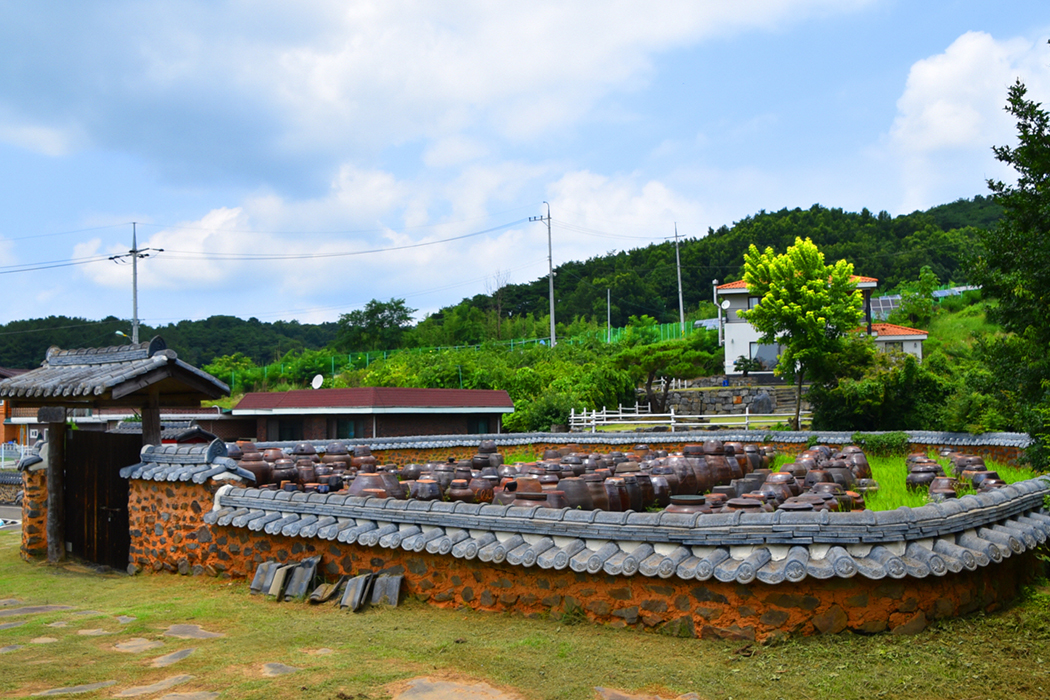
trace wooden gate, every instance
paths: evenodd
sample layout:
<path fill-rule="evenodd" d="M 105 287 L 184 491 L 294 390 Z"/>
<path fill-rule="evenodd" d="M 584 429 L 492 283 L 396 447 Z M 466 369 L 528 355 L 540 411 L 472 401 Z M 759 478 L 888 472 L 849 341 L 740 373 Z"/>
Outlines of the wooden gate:
<path fill-rule="evenodd" d="M 66 461 L 64 475 L 65 491 L 64 495 L 66 540 L 71 544 L 70 553 L 85 560 L 122 570 L 127 567 L 130 543 L 128 508 L 128 483 L 118 475 L 120 469 L 138 462 L 142 443 L 141 435 L 128 435 L 79 430 L 67 432 Z"/>

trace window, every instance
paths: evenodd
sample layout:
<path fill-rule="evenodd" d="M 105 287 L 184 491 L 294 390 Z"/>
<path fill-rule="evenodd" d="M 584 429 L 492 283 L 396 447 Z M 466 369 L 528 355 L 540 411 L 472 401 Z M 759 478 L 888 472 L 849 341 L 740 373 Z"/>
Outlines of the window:
<path fill-rule="evenodd" d="M 468 419 L 468 434 L 485 434 L 489 433 L 489 421 L 488 417 L 484 417 L 480 418 L 472 418 Z"/>
<path fill-rule="evenodd" d="M 761 298 L 754 296 L 750 296 L 748 299 L 748 309 L 751 310 L 755 308 L 759 305 Z"/>
<path fill-rule="evenodd" d="M 752 342 L 750 345 L 750 358 L 758 361 L 761 365 L 761 371 L 773 371 L 777 364 L 779 356 L 782 350 L 778 343 L 769 345 Z"/>
<path fill-rule="evenodd" d="M 887 342 L 883 344 L 883 352 L 904 352 L 904 345 L 902 341 L 898 341 L 896 342 Z"/>
<path fill-rule="evenodd" d="M 335 438 L 340 439 L 352 439 L 358 437 L 357 422 L 354 418 L 340 417 L 336 419 L 336 431 Z"/>
<path fill-rule="evenodd" d="M 303 439 L 303 423 L 302 419 L 278 419 L 278 440 L 283 441 L 298 441 Z"/>

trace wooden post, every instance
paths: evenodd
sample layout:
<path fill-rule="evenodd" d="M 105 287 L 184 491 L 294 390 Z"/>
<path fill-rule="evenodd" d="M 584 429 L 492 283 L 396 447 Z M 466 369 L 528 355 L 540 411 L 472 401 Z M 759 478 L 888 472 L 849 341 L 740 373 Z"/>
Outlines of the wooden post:
<path fill-rule="evenodd" d="M 161 445 L 161 429 L 159 399 L 159 390 L 155 387 L 150 387 L 147 404 L 142 408 L 142 435 L 143 445 Z"/>
<path fill-rule="evenodd" d="M 48 425 L 47 503 L 48 507 L 46 523 L 48 562 L 52 564 L 64 561 L 66 557 L 65 539 L 64 484 L 66 413 L 64 408 L 45 407 L 38 410 L 38 422 Z"/>

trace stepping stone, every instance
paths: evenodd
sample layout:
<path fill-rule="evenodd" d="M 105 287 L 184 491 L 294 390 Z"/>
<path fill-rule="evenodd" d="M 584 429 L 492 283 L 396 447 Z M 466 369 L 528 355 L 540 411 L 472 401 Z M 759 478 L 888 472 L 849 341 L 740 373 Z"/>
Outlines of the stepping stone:
<path fill-rule="evenodd" d="M 113 696 L 117 698 L 130 697 L 137 697 L 142 695 L 151 694 L 167 690 L 176 685 L 181 684 L 193 679 L 195 676 L 183 674 L 171 677 L 160 681 L 151 685 L 138 687 L 129 688 L 118 693 Z"/>
<path fill-rule="evenodd" d="M 78 611 L 73 613 L 74 615 L 81 616 L 94 616 L 106 614 L 98 611 L 97 611 L 88 610 L 84 611 Z"/>
<path fill-rule="evenodd" d="M 20 621 L 16 622 L 12 622 L 8 623 L 0 624 L 0 630 L 12 629 L 26 624 L 26 621 Z"/>
<path fill-rule="evenodd" d="M 184 659 L 196 651 L 196 648 L 188 648 L 182 650 L 176 651 L 166 655 L 154 659 L 151 663 L 152 667 L 157 668 L 166 667 Z"/>
<path fill-rule="evenodd" d="M 17 599 L 0 599 L 0 607 L 5 607 L 17 605 L 21 605 L 21 601 Z"/>
<path fill-rule="evenodd" d="M 331 649 L 327 648 L 322 648 L 307 652 L 312 655 L 316 655 L 320 656 L 333 654 L 335 652 Z"/>
<path fill-rule="evenodd" d="M 17 607 L 5 609 L 0 609 L 0 617 L 9 617 L 21 615 L 34 614 L 63 610 L 70 610 L 73 606 L 53 605 L 43 605 L 41 606 L 33 606 Z"/>
<path fill-rule="evenodd" d="M 111 633 L 106 630 L 99 628 L 97 629 L 90 629 L 78 630 L 76 634 L 83 636 L 101 636 L 106 635 Z"/>
<path fill-rule="evenodd" d="M 182 692 L 166 694 L 156 700 L 214 700 L 220 696 L 219 692 L 206 691 Z"/>
<path fill-rule="evenodd" d="M 181 639 L 203 639 L 224 637 L 224 633 L 217 633 L 204 630 L 198 625 L 179 624 L 170 626 L 164 633 L 164 636 L 180 638 Z"/>
<path fill-rule="evenodd" d="M 267 663 L 263 665 L 263 677 L 274 677 L 296 672 L 302 669 L 279 663 Z"/>
<path fill-rule="evenodd" d="M 599 700 L 667 700 L 661 696 L 642 694 L 632 694 L 622 691 L 614 689 L 601 687 L 595 687 Z M 677 697 L 677 700 L 699 700 L 699 696 L 695 693 L 689 693 Z"/>
<path fill-rule="evenodd" d="M 68 627 L 69 623 L 66 621 L 57 621 L 52 623 L 48 623 L 46 626 L 54 628 L 63 628 Z"/>
<path fill-rule="evenodd" d="M 69 694 L 77 694 L 90 692 L 111 686 L 117 684 L 117 681 L 113 680 L 96 683 L 60 688 L 56 688 L 34 693 L 33 696 L 53 696 Z"/>
<path fill-rule="evenodd" d="M 3 654 L 12 652 L 22 648 L 22 645 L 7 645 L 9 646 L 0 647 L 0 654 Z"/>
<path fill-rule="evenodd" d="M 406 688 L 394 696 L 392 700 L 517 700 L 517 696 L 511 695 L 483 683 L 474 684 L 435 680 L 430 678 L 423 677 L 409 680 Z"/>
<path fill-rule="evenodd" d="M 158 648 L 163 646 L 163 642 L 150 640 L 143 638 L 133 638 L 125 642 L 119 643 L 114 645 L 115 650 L 127 653 L 138 653 Z"/>
<path fill-rule="evenodd" d="M 48 637 L 36 637 L 38 638 L 31 639 L 29 643 L 38 644 L 43 644 L 54 643 L 60 641 L 56 638 Z"/>
<path fill-rule="evenodd" d="M 136 617 L 121 615 L 116 618 L 120 624 L 127 624 L 137 619 Z"/>

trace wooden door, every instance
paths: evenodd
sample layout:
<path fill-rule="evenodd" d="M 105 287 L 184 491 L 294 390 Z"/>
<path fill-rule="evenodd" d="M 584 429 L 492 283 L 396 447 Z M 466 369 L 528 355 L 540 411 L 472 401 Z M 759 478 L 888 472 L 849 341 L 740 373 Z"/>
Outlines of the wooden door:
<path fill-rule="evenodd" d="M 122 570 L 127 567 L 130 543 L 128 508 L 128 483 L 118 475 L 120 469 L 138 462 L 141 448 L 141 436 L 79 430 L 67 432 L 65 479 L 66 540 L 70 543 L 70 553 L 88 561 Z"/>

